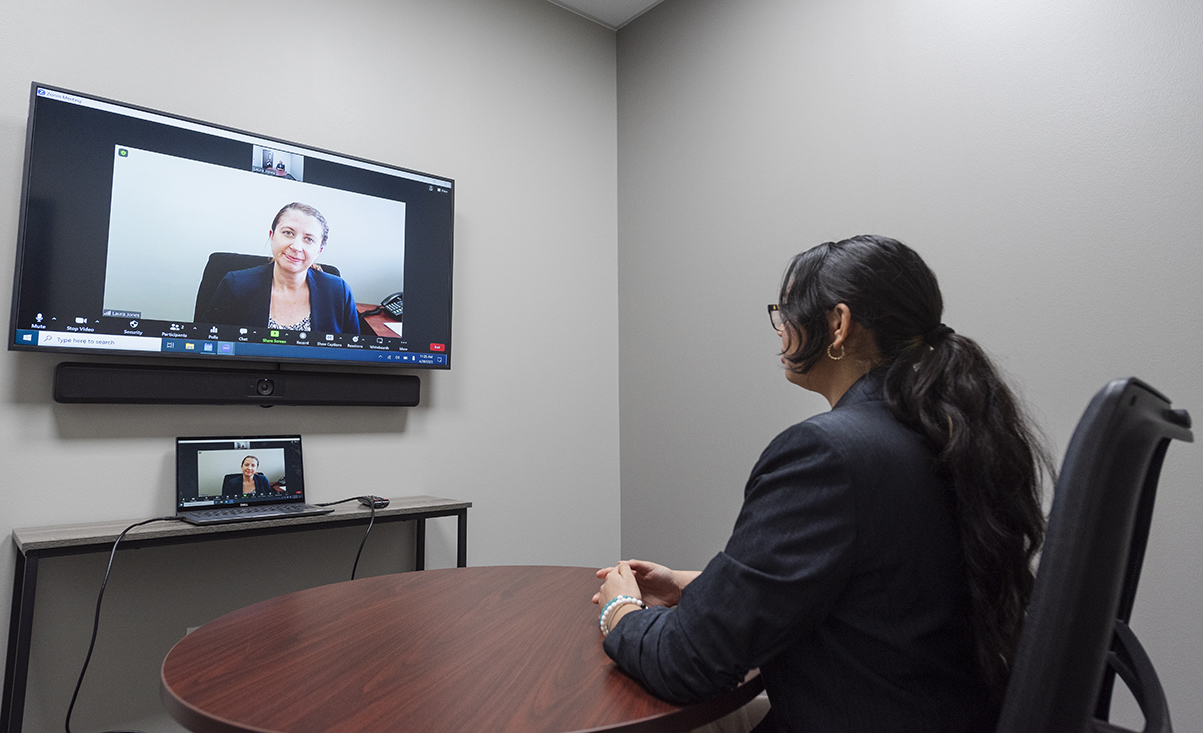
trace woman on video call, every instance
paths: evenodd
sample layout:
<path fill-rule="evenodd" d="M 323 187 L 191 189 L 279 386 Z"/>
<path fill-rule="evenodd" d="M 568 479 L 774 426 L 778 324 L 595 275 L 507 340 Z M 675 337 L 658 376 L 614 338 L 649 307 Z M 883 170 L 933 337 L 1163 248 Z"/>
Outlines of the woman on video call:
<path fill-rule="evenodd" d="M 266 477 L 258 472 L 259 459 L 252 455 L 246 455 L 242 461 L 241 466 L 241 472 L 237 474 L 229 474 L 224 477 L 222 495 L 227 496 L 258 494 L 266 493 L 271 491 L 271 487 Z"/>
<path fill-rule="evenodd" d="M 341 278 L 322 271 L 316 264 L 316 259 L 326 245 L 329 229 L 325 219 L 316 208 L 295 201 L 281 209 L 273 221 L 269 233 L 272 261 L 262 265 L 228 273 L 219 284 L 204 317 L 208 323 L 247 325 L 260 325 L 283 330 L 358 334 L 360 330 L 356 305 L 349 286 Z"/>
<path fill-rule="evenodd" d="M 632 559 L 598 571 L 604 648 L 623 670 L 669 701 L 691 702 L 734 686 L 759 667 L 771 708 L 755 731 L 993 731 L 1033 581 L 1032 560 L 1043 539 L 1041 475 L 1051 464 L 995 367 L 977 343 L 941 323 L 943 304 L 935 275 L 911 248 L 886 237 L 862 236 L 820 245 L 795 257 L 784 276 L 777 304 L 769 306 L 788 382 L 824 396 L 833 408 L 787 429 L 771 442 L 753 468 L 731 538 L 700 574 Z"/>

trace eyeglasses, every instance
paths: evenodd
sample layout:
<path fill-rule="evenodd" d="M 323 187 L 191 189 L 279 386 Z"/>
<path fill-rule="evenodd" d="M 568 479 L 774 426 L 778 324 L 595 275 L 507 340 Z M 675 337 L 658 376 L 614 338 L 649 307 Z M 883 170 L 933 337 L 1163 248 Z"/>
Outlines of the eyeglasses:
<path fill-rule="evenodd" d="M 776 331 L 781 331 L 784 326 L 784 316 L 777 304 L 771 304 L 767 305 L 769 317 L 773 327 Z"/>

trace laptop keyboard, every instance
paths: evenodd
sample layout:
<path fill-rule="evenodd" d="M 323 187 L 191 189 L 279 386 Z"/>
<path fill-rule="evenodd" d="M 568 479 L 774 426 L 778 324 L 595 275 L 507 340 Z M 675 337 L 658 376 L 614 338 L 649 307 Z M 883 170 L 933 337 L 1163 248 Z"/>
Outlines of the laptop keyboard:
<path fill-rule="evenodd" d="M 231 521 L 317 513 L 324 513 L 328 510 L 308 504 L 286 504 L 269 507 L 234 507 L 209 509 L 197 511 L 191 514 L 197 518 L 214 519 L 223 519 Z"/>
<path fill-rule="evenodd" d="M 224 515 L 243 515 L 266 514 L 286 513 L 302 511 L 309 508 L 308 505 L 296 504 L 284 505 L 267 509 L 260 507 L 235 507 L 227 509 L 212 510 L 213 514 Z"/>

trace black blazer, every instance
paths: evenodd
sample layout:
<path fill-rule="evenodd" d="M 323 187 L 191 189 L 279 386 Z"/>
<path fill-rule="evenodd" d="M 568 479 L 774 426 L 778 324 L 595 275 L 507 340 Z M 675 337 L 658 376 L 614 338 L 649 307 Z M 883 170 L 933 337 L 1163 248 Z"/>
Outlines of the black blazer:
<path fill-rule="evenodd" d="M 919 435 L 893 418 L 881 397 L 883 375 L 876 371 L 857 381 L 833 409 L 783 431 L 763 452 L 748 481 L 743 504 L 727 546 L 683 592 L 679 606 L 627 613 L 605 640 L 604 648 L 620 667 L 658 695 L 674 702 L 694 701 L 739 683 L 749 669 L 760 667 L 773 710 L 757 731 L 944 731 L 993 730 L 994 715 L 983 686 L 974 678 L 967 616 L 969 597 L 948 485 L 933 473 L 933 455 Z"/>
<path fill-rule="evenodd" d="M 205 315 L 205 321 L 210 323 L 255 326 L 266 326 L 269 318 L 274 262 L 269 262 L 263 265 L 230 272 L 220 282 Z M 357 308 L 349 286 L 341 277 L 309 269 L 307 275 L 310 298 L 312 331 L 322 332 L 360 334 Z"/>
<path fill-rule="evenodd" d="M 223 495 L 229 496 L 242 494 L 243 481 L 241 472 L 234 474 L 227 474 L 223 480 Z M 271 486 L 266 477 L 261 473 L 255 473 L 253 479 L 256 493 L 263 493 L 271 491 Z"/>

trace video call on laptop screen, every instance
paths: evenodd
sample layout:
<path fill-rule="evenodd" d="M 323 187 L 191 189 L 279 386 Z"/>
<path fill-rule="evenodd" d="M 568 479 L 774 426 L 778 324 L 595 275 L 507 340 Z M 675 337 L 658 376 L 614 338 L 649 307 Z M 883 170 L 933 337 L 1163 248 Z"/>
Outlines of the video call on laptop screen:
<path fill-rule="evenodd" d="M 229 505 L 277 503 L 302 500 L 304 496 L 301 437 L 296 436 L 241 437 L 197 437 L 177 439 L 177 508 L 182 510 Z"/>

